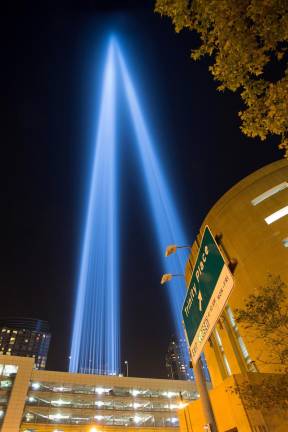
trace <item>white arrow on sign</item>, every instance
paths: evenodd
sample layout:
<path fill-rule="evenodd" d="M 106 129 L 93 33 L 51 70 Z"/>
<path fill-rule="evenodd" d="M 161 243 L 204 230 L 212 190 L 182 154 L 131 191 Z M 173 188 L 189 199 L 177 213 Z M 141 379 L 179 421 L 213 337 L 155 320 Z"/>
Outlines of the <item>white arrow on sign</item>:
<path fill-rule="evenodd" d="M 202 295 L 200 289 L 198 295 L 199 307 L 199 311 L 202 311 Z"/>

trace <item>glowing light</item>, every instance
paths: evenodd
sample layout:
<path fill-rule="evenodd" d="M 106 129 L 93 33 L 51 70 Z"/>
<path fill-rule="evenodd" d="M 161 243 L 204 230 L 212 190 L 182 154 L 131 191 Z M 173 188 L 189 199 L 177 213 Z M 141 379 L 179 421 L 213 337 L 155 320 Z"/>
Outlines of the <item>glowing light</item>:
<path fill-rule="evenodd" d="M 183 409 L 189 404 L 181 402 L 178 404 L 178 408 L 181 409 Z"/>
<path fill-rule="evenodd" d="M 95 405 L 99 407 L 103 406 L 106 404 L 102 401 L 95 401 Z"/>
<path fill-rule="evenodd" d="M 4 411 L 2 410 L 0 410 L 0 418 L 4 416 Z"/>
<path fill-rule="evenodd" d="M 265 222 L 269 225 L 281 218 L 287 215 L 288 215 L 288 206 L 286 206 L 282 208 L 275 212 L 269 216 L 265 218 Z"/>
<path fill-rule="evenodd" d="M 172 246 L 188 244 L 167 180 L 152 142 L 123 56 L 117 43 L 113 40 L 109 46 L 108 54 L 104 74 L 104 79 L 96 144 L 81 261 L 75 312 L 69 370 L 75 372 L 118 375 L 120 367 L 120 323 L 119 312 L 118 231 L 117 227 L 118 213 L 116 171 L 115 75 L 117 66 L 120 73 L 135 134 L 137 146 L 156 235 L 158 240 L 159 254 L 163 260 L 163 268 L 175 275 L 183 274 L 186 258 L 183 254 L 174 254 L 168 261 L 161 255 L 168 243 Z M 167 289 L 170 300 L 172 314 L 178 338 L 185 339 L 182 325 L 181 311 L 186 292 L 184 281 L 174 277 Z M 184 346 L 182 354 L 187 365 L 189 362 L 188 349 Z"/>
<path fill-rule="evenodd" d="M 112 389 L 98 388 L 98 386 L 95 390 L 96 393 L 100 395 L 104 393 L 110 393 L 108 392 Z"/>
<path fill-rule="evenodd" d="M 95 415 L 94 418 L 96 420 L 101 421 L 104 417 L 105 416 L 99 415 Z"/>
<path fill-rule="evenodd" d="M 56 413 L 58 414 L 52 414 L 48 415 L 48 418 L 55 421 L 65 419 L 69 419 L 69 415 L 64 415 L 60 413 Z"/>
<path fill-rule="evenodd" d="M 32 383 L 32 387 L 34 390 L 38 390 L 40 388 L 40 384 L 38 383 Z"/>
<path fill-rule="evenodd" d="M 184 245 L 189 244 L 176 209 L 175 202 L 169 189 L 168 183 L 152 143 L 136 94 L 135 90 L 122 54 L 117 48 L 117 55 L 119 60 L 122 77 L 134 129 L 145 182 L 151 208 L 153 222 L 158 240 L 159 250 L 159 254 L 162 258 L 163 268 L 168 272 L 172 274 L 183 274 L 184 272 L 186 257 L 182 254 L 174 254 L 170 258 L 168 263 L 162 252 L 168 244 L 174 245 L 175 244 Z M 186 292 L 185 282 L 179 278 L 173 278 L 168 287 L 171 309 L 175 328 L 177 332 L 178 339 L 185 339 L 184 331 L 182 325 L 182 307 Z M 187 364 L 189 364 L 190 357 L 186 344 L 181 350 Z"/>
<path fill-rule="evenodd" d="M 135 389 L 134 388 L 131 392 L 132 396 L 135 397 L 139 394 L 140 394 L 140 391 Z"/>
<path fill-rule="evenodd" d="M 28 397 L 29 402 L 35 402 L 36 399 L 35 398 L 30 396 L 29 399 Z"/>
<path fill-rule="evenodd" d="M 138 416 L 134 416 L 134 421 L 137 425 L 138 424 L 142 421 L 142 418 Z"/>
<path fill-rule="evenodd" d="M 178 393 L 170 391 L 166 392 L 163 392 L 163 396 L 165 396 L 169 398 L 172 398 L 174 395 L 174 397 L 178 396 Z"/>
<path fill-rule="evenodd" d="M 170 419 L 171 423 L 175 424 L 176 423 L 178 422 L 178 418 L 174 417 Z"/>
<path fill-rule="evenodd" d="M 104 73 L 104 80 L 97 136 L 86 223 L 78 287 L 72 339 L 71 356 L 69 367 L 69 372 L 76 372 L 102 374 L 118 374 L 120 369 L 119 352 L 120 327 L 119 320 L 119 310 L 118 265 L 117 261 L 118 249 L 117 242 L 117 197 L 115 172 L 115 43 L 111 40 Z"/>
<path fill-rule="evenodd" d="M 60 405 L 58 406 L 64 405 L 68 405 L 72 402 L 68 401 L 65 401 L 60 399 L 58 400 L 53 400 L 52 399 L 51 404 Z"/>

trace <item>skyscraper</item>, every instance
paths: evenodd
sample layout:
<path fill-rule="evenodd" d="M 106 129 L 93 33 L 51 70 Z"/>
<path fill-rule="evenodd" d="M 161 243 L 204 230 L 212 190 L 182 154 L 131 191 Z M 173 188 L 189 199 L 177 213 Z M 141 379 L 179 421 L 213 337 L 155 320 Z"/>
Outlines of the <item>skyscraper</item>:
<path fill-rule="evenodd" d="M 176 380 L 193 380 L 193 375 L 192 371 L 189 366 L 185 360 L 185 356 L 183 353 L 187 350 L 185 341 L 180 339 L 178 341 L 173 337 L 168 347 L 168 351 L 165 358 L 168 378 Z"/>
<path fill-rule="evenodd" d="M 48 323 L 42 320 L 26 318 L 8 318 L 4 319 L 0 319 L 0 354 L 27 357 L 33 357 L 35 360 L 35 369 L 45 369 L 49 347 L 51 336 Z"/>

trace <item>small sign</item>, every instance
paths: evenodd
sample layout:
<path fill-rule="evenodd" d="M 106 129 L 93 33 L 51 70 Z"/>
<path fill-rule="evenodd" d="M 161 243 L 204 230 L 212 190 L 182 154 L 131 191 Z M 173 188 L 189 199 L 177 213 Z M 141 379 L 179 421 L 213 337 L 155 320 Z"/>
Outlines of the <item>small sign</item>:
<path fill-rule="evenodd" d="M 212 332 L 221 314 L 233 287 L 233 277 L 228 267 L 208 226 L 206 226 L 204 232 L 201 242 L 197 258 L 183 307 L 182 312 L 187 338 L 190 348 L 192 362 L 195 364 L 199 358 L 205 344 Z"/>

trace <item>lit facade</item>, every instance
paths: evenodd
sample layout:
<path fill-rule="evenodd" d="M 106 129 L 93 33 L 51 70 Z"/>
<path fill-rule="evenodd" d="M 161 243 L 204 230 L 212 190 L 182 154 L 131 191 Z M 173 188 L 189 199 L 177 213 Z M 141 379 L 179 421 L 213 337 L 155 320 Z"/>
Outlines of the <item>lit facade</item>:
<path fill-rule="evenodd" d="M 220 249 L 227 263 L 234 263 L 234 287 L 221 317 L 204 349 L 213 387 L 211 394 L 212 403 L 220 431 L 233 430 L 233 426 L 239 428 L 235 430 L 251 432 L 286 431 L 288 427 L 288 420 L 281 411 L 273 412 L 255 411 L 247 412 L 239 399 L 229 391 L 229 387 L 236 385 L 250 372 L 249 379 L 256 380 L 264 373 L 276 373 L 280 371 L 277 365 L 272 365 L 268 356 L 274 347 L 265 345 L 262 339 L 257 339 L 246 329 L 235 323 L 233 310 L 243 307 L 248 296 L 257 292 L 259 287 L 265 285 L 268 274 L 279 276 L 288 285 L 288 214 L 287 210 L 288 196 L 288 160 L 280 160 L 257 171 L 245 178 L 229 190 L 212 208 L 203 222 L 198 238 L 193 244 L 189 263 L 186 267 L 186 282 L 189 283 L 191 271 L 197 257 L 198 245 L 207 224 L 210 228 L 213 234 L 219 242 Z M 193 432 L 202 431 L 204 420 L 199 402 L 194 402 L 189 407 L 189 413 L 193 419 Z M 181 423 L 183 431 L 188 430 L 184 421 Z M 225 415 L 223 415 L 223 403 L 225 407 Z"/>
<path fill-rule="evenodd" d="M 48 323 L 45 321 L 35 319 L 21 318 L 9 318 L 0 320 L 0 354 L 27 357 L 33 357 L 35 360 L 35 369 L 45 369 L 49 347 L 51 336 L 49 329 Z"/>
<path fill-rule="evenodd" d="M 198 395 L 194 382 L 112 376 L 78 374 L 63 372 L 42 371 L 33 369 L 34 361 L 30 358 L 0 356 L 0 428 L 2 432 L 14 432 L 19 430 L 23 432 L 58 432 L 62 431 L 91 432 L 97 430 L 134 430 L 153 429 L 158 431 L 165 430 L 178 431 L 178 410 L 183 408 L 191 400 L 197 399 Z"/>
<path fill-rule="evenodd" d="M 167 374 L 169 379 L 180 380 L 189 380 L 193 379 L 192 369 L 189 368 L 189 364 L 187 364 L 185 355 L 183 354 L 187 349 L 186 341 L 182 340 L 177 341 L 174 337 L 169 344 L 165 360 L 166 370 L 167 368 Z"/>

